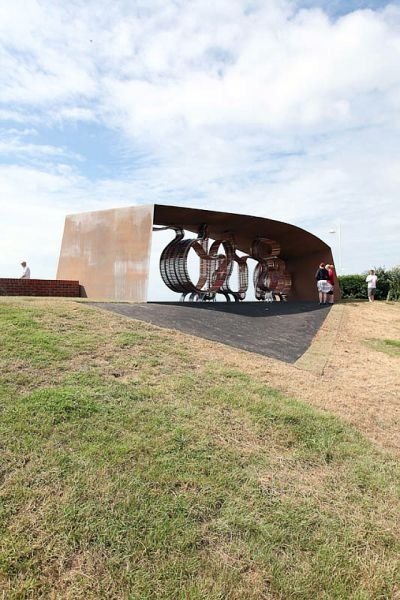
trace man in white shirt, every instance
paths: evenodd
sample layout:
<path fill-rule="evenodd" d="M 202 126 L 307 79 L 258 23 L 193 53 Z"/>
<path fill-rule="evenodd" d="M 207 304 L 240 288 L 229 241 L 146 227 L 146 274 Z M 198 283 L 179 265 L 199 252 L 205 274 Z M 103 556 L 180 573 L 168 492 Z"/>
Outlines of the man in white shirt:
<path fill-rule="evenodd" d="M 23 273 L 21 277 L 21 278 L 30 279 L 31 275 L 30 273 L 30 269 L 25 261 L 21 262 L 21 264 L 23 269 Z"/>
<path fill-rule="evenodd" d="M 368 285 L 368 298 L 370 302 L 373 302 L 375 297 L 376 287 L 378 278 L 375 274 L 375 270 L 371 269 L 366 279 L 366 281 Z"/>

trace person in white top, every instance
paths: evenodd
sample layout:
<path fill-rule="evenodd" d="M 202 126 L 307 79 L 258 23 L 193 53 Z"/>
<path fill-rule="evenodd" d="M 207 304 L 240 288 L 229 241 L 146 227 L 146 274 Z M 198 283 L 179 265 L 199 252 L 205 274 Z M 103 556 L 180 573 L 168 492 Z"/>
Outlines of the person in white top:
<path fill-rule="evenodd" d="M 368 301 L 373 302 L 375 297 L 376 287 L 378 278 L 375 274 L 375 271 L 372 269 L 370 269 L 366 281 L 368 285 Z"/>
<path fill-rule="evenodd" d="M 23 273 L 21 277 L 21 278 L 30 279 L 31 275 L 30 273 L 30 269 L 27 265 L 26 261 L 20 262 L 23 269 Z"/>

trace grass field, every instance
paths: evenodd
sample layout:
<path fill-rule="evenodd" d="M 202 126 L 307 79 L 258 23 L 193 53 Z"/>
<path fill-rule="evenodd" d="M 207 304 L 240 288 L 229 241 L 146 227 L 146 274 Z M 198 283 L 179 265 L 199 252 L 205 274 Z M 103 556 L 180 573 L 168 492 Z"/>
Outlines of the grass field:
<path fill-rule="evenodd" d="M 395 454 L 380 449 L 344 420 L 281 393 L 270 383 L 221 359 L 210 341 L 200 353 L 186 336 L 99 311 L 86 305 L 60 300 L 0 300 L 0 599 L 44 598 L 65 599 L 290 600 L 316 599 L 371 600 L 399 598 L 399 465 Z"/>

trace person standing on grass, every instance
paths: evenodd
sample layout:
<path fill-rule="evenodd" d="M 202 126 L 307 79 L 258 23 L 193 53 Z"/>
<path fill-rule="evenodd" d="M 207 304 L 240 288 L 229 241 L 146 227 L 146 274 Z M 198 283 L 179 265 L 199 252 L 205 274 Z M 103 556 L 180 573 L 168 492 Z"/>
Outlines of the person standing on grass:
<path fill-rule="evenodd" d="M 23 273 L 21 277 L 22 278 L 26 279 L 30 279 L 31 275 L 30 273 L 30 269 L 27 264 L 26 261 L 22 261 L 21 264 L 21 265 L 23 269 Z"/>
<path fill-rule="evenodd" d="M 319 295 L 319 301 L 320 305 L 326 304 L 327 300 L 327 294 L 331 289 L 332 286 L 328 283 L 329 274 L 325 266 L 325 262 L 321 262 L 319 267 L 315 275 L 315 278 L 317 282 L 317 287 Z"/>
<path fill-rule="evenodd" d="M 335 283 L 334 269 L 333 265 L 326 264 L 326 268 L 328 272 L 328 282 L 331 286 L 331 290 L 327 293 L 328 301 L 329 305 L 334 303 L 334 281 Z"/>
<path fill-rule="evenodd" d="M 377 277 L 374 270 L 370 269 L 367 278 L 366 276 L 366 281 L 368 285 L 368 298 L 369 302 L 373 302 L 375 298 L 376 288 L 378 278 Z"/>

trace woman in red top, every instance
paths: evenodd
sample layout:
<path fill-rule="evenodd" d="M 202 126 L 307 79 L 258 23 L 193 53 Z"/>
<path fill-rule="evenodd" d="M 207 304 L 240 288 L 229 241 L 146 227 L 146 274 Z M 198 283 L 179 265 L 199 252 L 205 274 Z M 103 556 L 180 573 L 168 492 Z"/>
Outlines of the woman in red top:
<path fill-rule="evenodd" d="M 332 290 L 327 294 L 330 305 L 334 303 L 334 272 L 333 265 L 328 265 L 327 263 L 326 267 L 329 276 L 327 280 L 330 285 L 332 286 Z"/>

